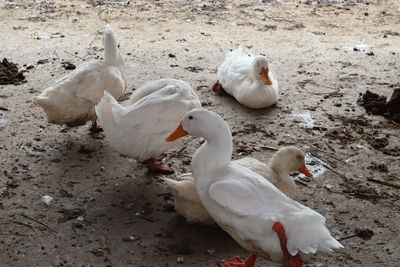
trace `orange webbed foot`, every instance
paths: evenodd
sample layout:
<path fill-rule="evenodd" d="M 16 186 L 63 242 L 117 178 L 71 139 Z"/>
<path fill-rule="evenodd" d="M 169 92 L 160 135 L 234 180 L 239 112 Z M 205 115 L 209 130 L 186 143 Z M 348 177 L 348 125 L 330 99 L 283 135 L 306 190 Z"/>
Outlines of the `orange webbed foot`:
<path fill-rule="evenodd" d="M 166 174 L 170 174 L 174 173 L 174 170 L 166 163 L 162 162 L 162 159 L 167 156 L 164 154 L 157 156 L 152 158 L 147 161 L 146 162 L 149 171 L 157 173 Z"/>
<path fill-rule="evenodd" d="M 213 86 L 212 88 L 213 92 L 217 93 L 219 96 L 223 96 L 225 93 L 226 95 L 226 93 L 224 89 L 220 83 L 219 82 L 218 80 Z"/>
<path fill-rule="evenodd" d="M 95 122 L 91 124 L 93 125 L 89 128 L 89 130 L 92 134 L 93 133 L 99 133 L 103 131 L 103 128 Z"/>
<path fill-rule="evenodd" d="M 235 256 L 226 261 L 222 261 L 219 263 L 220 267 L 254 267 L 256 259 L 257 256 L 255 254 L 251 254 L 246 260 L 244 260 L 240 257 L 239 256 Z"/>
<path fill-rule="evenodd" d="M 282 251 L 283 251 L 284 257 L 284 266 L 287 267 L 302 267 L 303 265 L 301 258 L 299 254 L 297 254 L 293 256 L 289 253 L 287 247 L 286 248 L 287 242 L 287 238 L 284 227 L 283 226 L 280 222 L 275 222 L 272 228 L 277 234 L 279 238 Z"/>

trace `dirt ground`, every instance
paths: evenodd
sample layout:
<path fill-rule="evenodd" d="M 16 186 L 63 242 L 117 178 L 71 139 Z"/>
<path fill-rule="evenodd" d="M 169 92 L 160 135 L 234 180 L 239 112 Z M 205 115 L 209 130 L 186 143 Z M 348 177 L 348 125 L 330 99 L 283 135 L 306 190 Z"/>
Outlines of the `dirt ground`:
<path fill-rule="evenodd" d="M 190 225 L 174 212 L 172 197 L 158 175 L 148 173 L 144 166 L 114 151 L 100 135 L 89 135 L 87 126 L 72 128 L 48 124 L 44 113 L 31 99 L 61 76 L 71 71 L 62 67 L 65 61 L 76 64 L 102 57 L 101 37 L 104 24 L 109 22 L 117 32 L 126 61 L 130 92 L 146 81 L 161 78 L 178 78 L 189 82 L 202 99 L 203 106 L 220 114 L 232 126 L 235 148 L 234 159 L 247 155 L 266 161 L 273 152 L 267 146 L 296 145 L 311 153 L 314 158 L 309 164 L 319 168 L 320 174 L 313 180 L 298 185 L 297 200 L 324 215 L 332 235 L 340 240 L 346 248 L 334 253 L 317 253 L 307 266 L 400 266 L 399 190 L 400 186 L 400 125 L 381 117 L 369 115 L 356 102 L 360 94 L 368 90 L 387 96 L 400 85 L 400 2 L 396 0 L 348 1 L 341 3 L 281 0 L 245 1 L 234 0 L 194 1 L 175 0 L 135 1 L 101 0 L 79 1 L 10 1 L 0 0 L 0 55 L 25 70 L 26 84 L 0 85 L 0 266 L 215 266 L 218 261 L 237 254 L 243 256 L 248 254 L 218 227 Z M 217 97 L 210 88 L 216 79 L 216 71 L 224 56 L 224 51 L 235 48 L 242 43 L 256 52 L 267 55 L 280 84 L 280 102 L 276 107 L 260 110 L 248 110 L 229 97 Z M 168 158 L 178 173 L 190 171 L 190 159 L 201 141 L 187 138 L 176 143 Z M 48 207 L 40 200 L 45 194 L 55 198 Z M 256 266 L 280 266 L 260 258 Z"/>

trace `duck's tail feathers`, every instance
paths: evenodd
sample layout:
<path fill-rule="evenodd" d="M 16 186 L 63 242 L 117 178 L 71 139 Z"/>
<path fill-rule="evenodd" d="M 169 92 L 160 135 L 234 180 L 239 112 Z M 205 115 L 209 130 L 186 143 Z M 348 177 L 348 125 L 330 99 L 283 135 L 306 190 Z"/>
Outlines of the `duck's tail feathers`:
<path fill-rule="evenodd" d="M 240 44 L 237 50 L 242 53 L 246 54 L 250 56 L 254 56 L 253 54 L 245 45 L 241 44 Z"/>
<path fill-rule="evenodd" d="M 104 90 L 104 94 L 99 103 L 95 106 L 95 110 L 100 123 L 101 124 L 103 128 L 108 127 L 112 128 L 110 129 L 116 129 L 113 127 L 116 127 L 118 123 L 116 117 L 118 111 L 120 106 L 113 96 L 108 92 L 109 91 Z"/>
<path fill-rule="evenodd" d="M 178 189 L 179 185 L 179 182 L 175 180 L 168 178 L 165 177 L 163 178 L 162 179 L 174 193 L 176 193 Z"/>
<path fill-rule="evenodd" d="M 49 101 L 49 98 L 48 97 L 44 97 L 40 95 L 35 97 L 34 96 L 34 101 L 39 105 L 42 107 L 47 106 Z"/>
<path fill-rule="evenodd" d="M 51 101 L 51 99 L 49 97 L 40 95 L 35 97 L 34 96 L 34 101 L 45 111 L 47 115 L 54 113 L 56 109 L 55 106 L 54 101 Z"/>
<path fill-rule="evenodd" d="M 325 224 L 325 217 L 313 211 L 311 212 L 306 212 L 309 214 L 304 214 L 304 211 L 289 217 L 285 215 L 285 219 L 282 221 L 284 225 L 288 239 L 287 248 L 290 254 L 294 256 L 299 252 L 308 253 L 314 253 L 317 251 L 332 251 L 344 247 L 335 239 L 331 235 Z"/>

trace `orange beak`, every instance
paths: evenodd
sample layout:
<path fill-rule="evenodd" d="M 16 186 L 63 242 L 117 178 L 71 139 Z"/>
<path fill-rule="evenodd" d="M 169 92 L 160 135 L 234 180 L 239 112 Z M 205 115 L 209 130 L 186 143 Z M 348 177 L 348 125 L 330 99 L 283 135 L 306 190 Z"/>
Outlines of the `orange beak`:
<path fill-rule="evenodd" d="M 307 165 L 303 165 L 302 167 L 297 170 L 305 175 L 309 178 L 313 178 L 313 176 L 309 171 L 306 166 Z"/>
<path fill-rule="evenodd" d="M 268 73 L 269 72 L 268 68 L 266 68 L 262 67 L 261 70 L 260 74 L 264 84 L 267 85 L 272 85 L 272 81 L 271 81 L 269 76 Z"/>
<path fill-rule="evenodd" d="M 181 137 L 188 135 L 188 133 L 184 130 L 182 126 L 182 121 L 177 128 L 176 127 L 175 131 L 170 134 L 165 140 L 167 142 L 171 142 L 176 140 L 180 138 Z"/>

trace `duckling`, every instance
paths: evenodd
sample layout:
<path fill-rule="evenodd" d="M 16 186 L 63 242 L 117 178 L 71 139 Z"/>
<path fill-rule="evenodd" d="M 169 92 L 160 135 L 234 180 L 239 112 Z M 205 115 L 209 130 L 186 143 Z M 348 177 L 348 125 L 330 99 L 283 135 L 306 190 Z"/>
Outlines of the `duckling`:
<path fill-rule="evenodd" d="M 283 147 L 277 151 L 267 163 L 262 162 L 256 159 L 250 157 L 246 157 L 232 162 L 255 172 L 262 176 L 277 187 L 283 193 L 290 198 L 294 198 L 296 187 L 295 183 L 289 174 L 294 171 L 298 171 L 304 174 L 309 178 L 313 177 L 305 166 L 305 154 L 299 149 L 292 146 Z M 213 219 L 202 204 L 196 192 L 195 179 L 190 172 L 181 176 L 179 181 L 168 178 L 162 178 L 172 190 L 172 192 L 175 197 L 175 210 L 185 218 L 188 223 L 198 223 L 206 225 L 215 223 Z"/>

